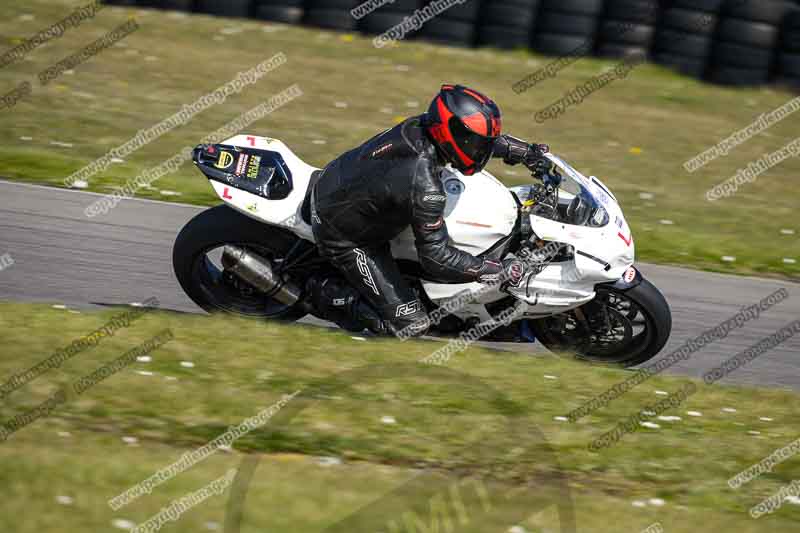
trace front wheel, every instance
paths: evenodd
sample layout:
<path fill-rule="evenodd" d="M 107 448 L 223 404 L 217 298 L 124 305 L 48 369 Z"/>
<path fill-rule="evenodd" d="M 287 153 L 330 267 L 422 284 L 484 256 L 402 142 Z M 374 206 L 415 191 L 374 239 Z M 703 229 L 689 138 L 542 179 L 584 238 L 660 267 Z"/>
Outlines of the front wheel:
<path fill-rule="evenodd" d="M 622 290 L 612 286 L 598 286 L 595 299 L 579 308 L 563 314 L 531 321 L 532 330 L 545 347 L 553 351 L 574 353 L 578 358 L 594 362 L 619 365 L 627 367 L 640 364 L 656 356 L 662 349 L 670 336 L 672 323 L 669 305 L 659 290 L 647 280 L 643 280 L 640 284 L 630 289 Z"/>
<path fill-rule="evenodd" d="M 220 205 L 196 215 L 180 232 L 173 247 L 173 267 L 179 283 L 188 296 L 199 306 L 209 312 L 224 312 L 254 317 L 293 321 L 303 317 L 306 313 L 300 305 L 287 305 L 270 298 L 222 267 L 221 262 L 222 249 L 226 245 L 235 245 L 262 258 L 279 267 L 289 252 L 300 240 L 297 236 L 283 229 L 261 223 L 224 205 Z M 293 281 L 302 282 L 301 278 Z"/>

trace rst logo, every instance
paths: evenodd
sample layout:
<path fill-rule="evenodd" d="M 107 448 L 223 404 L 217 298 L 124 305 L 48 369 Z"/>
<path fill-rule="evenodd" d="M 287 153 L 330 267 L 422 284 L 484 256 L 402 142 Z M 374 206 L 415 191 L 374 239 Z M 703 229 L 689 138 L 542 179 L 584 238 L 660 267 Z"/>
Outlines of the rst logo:
<path fill-rule="evenodd" d="M 408 316 L 418 312 L 422 310 L 421 302 L 418 300 L 398 305 L 396 309 L 396 317 Z"/>
<path fill-rule="evenodd" d="M 362 276 L 364 284 L 373 290 L 372 291 L 377 295 L 381 295 L 377 287 L 369 267 L 366 254 L 361 250 L 357 248 L 353 249 L 353 250 L 356 255 L 356 261 L 358 269 Z"/>

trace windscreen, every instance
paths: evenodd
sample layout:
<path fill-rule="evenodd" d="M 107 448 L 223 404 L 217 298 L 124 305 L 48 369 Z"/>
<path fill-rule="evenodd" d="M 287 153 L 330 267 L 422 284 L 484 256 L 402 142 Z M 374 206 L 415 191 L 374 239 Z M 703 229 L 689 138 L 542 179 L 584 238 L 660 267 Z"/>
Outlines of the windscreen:
<path fill-rule="evenodd" d="M 522 202 L 531 202 L 531 214 L 537 216 L 576 226 L 602 227 L 609 223 L 609 215 L 595 194 L 584 183 L 592 184 L 571 167 L 560 159 L 552 157 L 557 166 L 553 171 L 544 177 L 543 184 L 538 184 L 515 187 L 511 189 Z M 551 195 L 542 195 L 547 183 L 558 184 L 557 190 Z M 601 185 L 596 184 L 597 194 L 604 193 Z"/>
<path fill-rule="evenodd" d="M 559 191 L 559 203 L 557 211 L 560 215 L 559 221 L 569 224 L 580 226 L 601 227 L 607 224 L 609 220 L 609 215 L 591 191 L 573 177 L 564 174 Z"/>

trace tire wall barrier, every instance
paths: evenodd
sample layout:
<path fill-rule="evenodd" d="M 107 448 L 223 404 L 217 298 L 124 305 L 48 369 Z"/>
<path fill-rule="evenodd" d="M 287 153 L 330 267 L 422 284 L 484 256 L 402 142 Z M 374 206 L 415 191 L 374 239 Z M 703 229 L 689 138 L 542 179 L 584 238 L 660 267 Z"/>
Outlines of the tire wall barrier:
<path fill-rule="evenodd" d="M 463 47 L 483 46 L 504 49 L 529 49 L 544 55 L 563 56 L 576 50 L 587 51 L 598 57 L 621 58 L 633 55 L 645 56 L 653 62 L 692 77 L 730 86 L 748 86 L 775 83 L 800 90 L 800 0 L 463 0 L 423 23 L 419 29 L 404 33 L 404 39 L 417 39 Z M 430 4 L 432 0 L 106 0 L 107 4 L 189 11 L 227 17 L 248 17 L 283 23 L 300 24 L 334 30 L 379 35 L 400 24 Z"/>

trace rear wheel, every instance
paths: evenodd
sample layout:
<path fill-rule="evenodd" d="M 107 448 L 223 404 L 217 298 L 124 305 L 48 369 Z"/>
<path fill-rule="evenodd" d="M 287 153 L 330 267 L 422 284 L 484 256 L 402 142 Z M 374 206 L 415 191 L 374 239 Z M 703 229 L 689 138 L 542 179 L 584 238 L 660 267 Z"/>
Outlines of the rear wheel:
<path fill-rule="evenodd" d="M 657 355 L 667 342 L 671 331 L 671 315 L 668 303 L 658 289 L 647 280 L 643 280 L 638 286 L 624 291 L 610 286 L 598 286 L 596 298 L 578 309 L 563 314 L 531 321 L 532 328 L 537 338 L 544 346 L 553 351 L 574 353 L 577 357 L 588 361 L 626 366 L 638 365 Z"/>
<path fill-rule="evenodd" d="M 269 261 L 278 271 L 289 253 L 300 241 L 298 237 L 285 230 L 258 222 L 224 205 L 220 205 L 202 212 L 191 220 L 180 232 L 173 247 L 173 267 L 179 283 L 188 296 L 199 306 L 209 312 L 225 312 L 246 316 L 293 321 L 303 317 L 306 313 L 301 306 L 285 304 L 271 298 L 223 268 L 221 262 L 222 248 L 226 245 L 236 245 Z M 302 287 L 305 281 L 303 274 L 293 271 L 291 281 Z"/>

